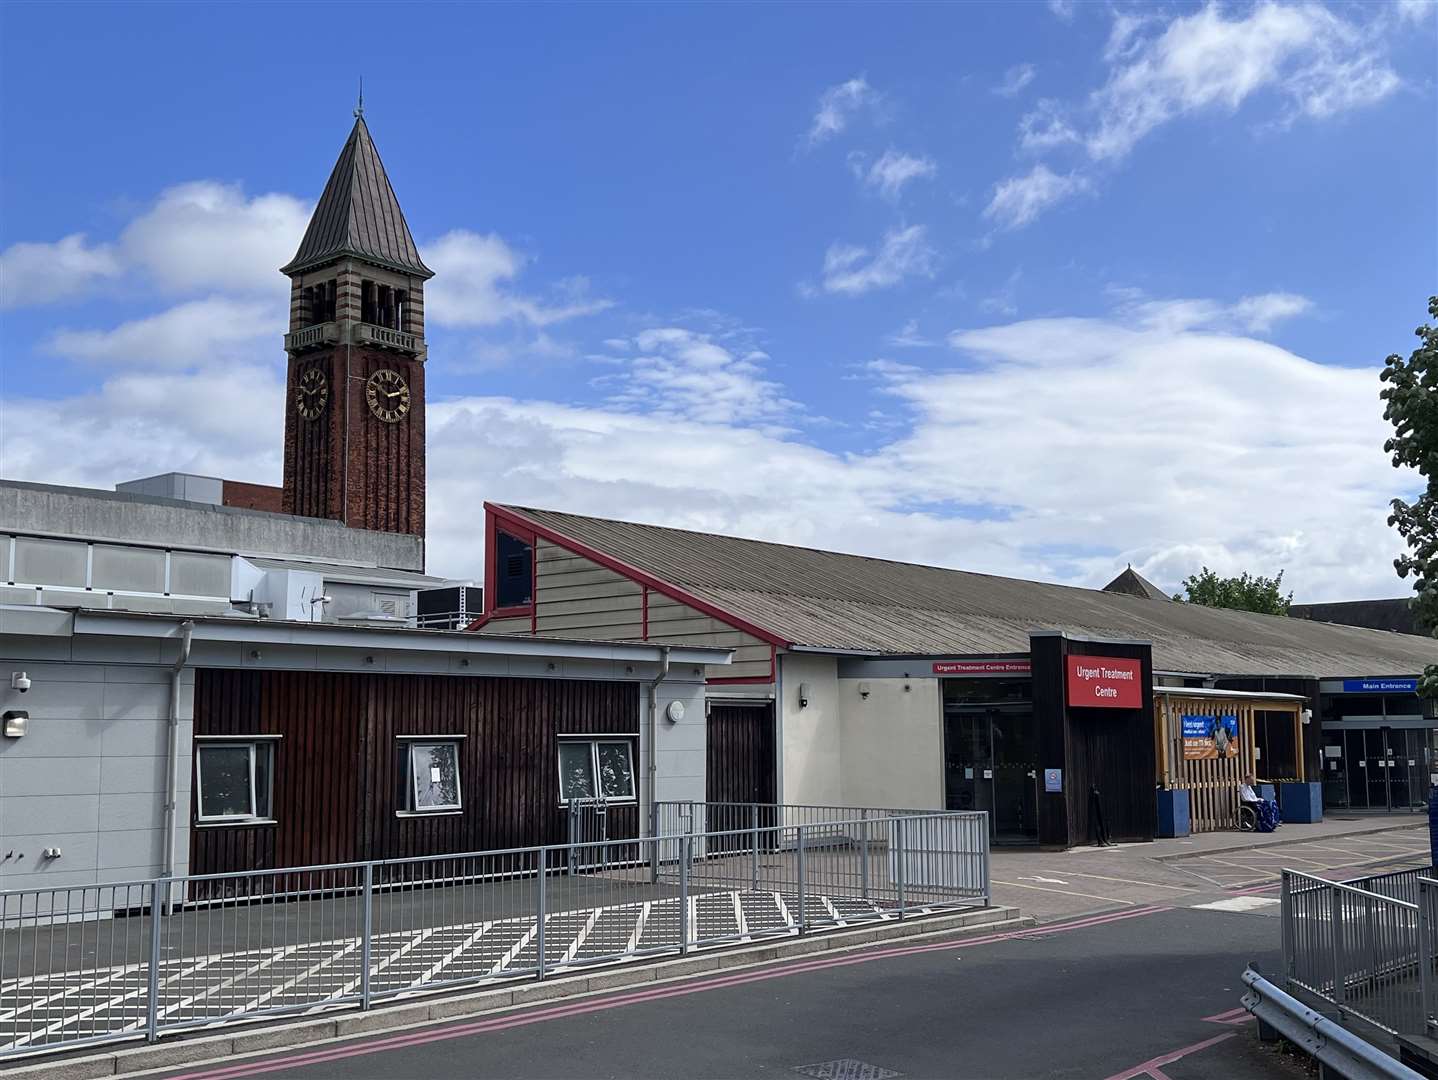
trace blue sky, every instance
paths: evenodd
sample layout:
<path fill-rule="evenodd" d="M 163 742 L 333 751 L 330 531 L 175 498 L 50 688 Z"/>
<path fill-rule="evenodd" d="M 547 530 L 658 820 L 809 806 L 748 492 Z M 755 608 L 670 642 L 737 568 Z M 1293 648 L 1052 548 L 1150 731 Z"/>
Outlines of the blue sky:
<path fill-rule="evenodd" d="M 348 130 L 357 76 L 365 75 L 367 118 L 422 252 L 438 273 L 429 295 L 431 569 L 463 577 L 479 572 L 477 501 L 488 497 L 1078 583 L 1099 584 L 1128 561 L 1170 587 L 1200 565 L 1286 573 L 1304 600 L 1399 594 L 1385 503 L 1413 486 L 1384 461 L 1376 373 L 1386 352 L 1409 350 L 1437 269 L 1432 5 L 1384 5 L 423 5 L 110 5 L 7 5 L 0 15 L 1 472 L 10 477 L 99 485 L 173 467 L 278 483 L 286 261 Z"/>

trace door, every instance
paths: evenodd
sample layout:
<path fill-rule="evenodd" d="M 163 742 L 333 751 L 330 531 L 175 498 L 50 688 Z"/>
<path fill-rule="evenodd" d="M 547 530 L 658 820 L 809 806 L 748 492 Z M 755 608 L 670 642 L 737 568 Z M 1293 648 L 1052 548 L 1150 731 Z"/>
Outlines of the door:
<path fill-rule="evenodd" d="M 988 716 L 993 752 L 993 837 L 998 842 L 1031 842 L 1037 840 L 1037 794 L 1038 772 L 1035 726 L 1030 708 L 990 709 Z"/>
<path fill-rule="evenodd" d="M 1016 706 L 967 706 L 945 709 L 945 738 L 946 809 L 985 812 L 989 814 L 991 838 L 997 843 L 1032 843 L 1037 841 L 1037 797 L 1038 771 L 1035 728 L 1030 705 Z"/>
<path fill-rule="evenodd" d="M 1366 749 L 1365 731 L 1358 729 L 1346 729 L 1341 732 L 1344 746 L 1344 761 L 1348 779 L 1348 806 L 1353 809 L 1366 809 L 1370 807 L 1369 799 L 1368 776 L 1369 768 Z"/>
<path fill-rule="evenodd" d="M 775 825 L 776 777 L 776 747 L 773 703 L 759 705 L 711 705 L 706 727 L 706 801 L 710 804 L 704 830 L 709 832 L 752 829 L 756 819 L 761 829 Z M 720 839 L 710 844 L 710 851 L 746 849 L 746 837 L 734 836 Z"/>
<path fill-rule="evenodd" d="M 1367 729 L 1362 732 L 1365 743 L 1365 779 L 1367 788 L 1368 806 L 1372 809 L 1386 809 L 1390 806 L 1388 800 L 1389 788 L 1387 774 L 1387 742 L 1385 729 Z"/>

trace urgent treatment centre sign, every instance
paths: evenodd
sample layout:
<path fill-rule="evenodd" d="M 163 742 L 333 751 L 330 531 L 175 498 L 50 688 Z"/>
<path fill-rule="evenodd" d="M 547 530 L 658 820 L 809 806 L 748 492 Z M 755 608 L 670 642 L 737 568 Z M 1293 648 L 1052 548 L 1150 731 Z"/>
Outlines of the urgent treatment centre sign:
<path fill-rule="evenodd" d="M 1029 675 L 1031 671 L 1031 662 L 1026 659 L 984 659 L 972 660 L 935 661 L 932 665 L 932 674 L 950 676 L 972 676 Z"/>
<path fill-rule="evenodd" d="M 1067 696 L 1069 706 L 1100 708 L 1137 709 L 1143 707 L 1142 662 L 1135 659 L 1070 655 L 1067 659 Z"/>

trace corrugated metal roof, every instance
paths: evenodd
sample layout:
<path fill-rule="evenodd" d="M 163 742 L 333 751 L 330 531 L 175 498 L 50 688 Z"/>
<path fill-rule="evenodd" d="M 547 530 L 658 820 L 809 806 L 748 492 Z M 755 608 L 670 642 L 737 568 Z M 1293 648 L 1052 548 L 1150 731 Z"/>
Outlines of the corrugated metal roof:
<path fill-rule="evenodd" d="M 649 573 L 799 646 L 895 654 L 954 655 L 1028 651 L 1030 631 L 1055 628 L 1078 636 L 1151 640 L 1156 669 L 1167 671 L 1233 675 L 1288 675 L 1313 677 L 1411 675 L 1438 661 L 1438 640 L 1302 620 L 1153 600 L 1099 590 L 1031 581 L 509 505 L 503 508 Z"/>
<path fill-rule="evenodd" d="M 363 117 L 359 116 L 331 174 L 294 259 L 281 270 L 290 275 L 342 255 L 353 255 L 386 267 L 428 278 L 434 275 L 422 261 Z"/>

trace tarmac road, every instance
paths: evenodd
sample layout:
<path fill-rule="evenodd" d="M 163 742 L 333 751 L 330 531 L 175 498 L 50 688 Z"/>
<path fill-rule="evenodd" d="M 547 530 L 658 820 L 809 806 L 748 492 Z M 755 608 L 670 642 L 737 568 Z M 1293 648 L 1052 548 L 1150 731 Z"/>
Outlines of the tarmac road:
<path fill-rule="evenodd" d="M 1303 1069 L 1255 1041 L 1252 1023 L 1239 1008 L 1241 970 L 1252 960 L 1270 971 L 1277 967 L 1278 925 L 1269 908 L 1244 911 L 1144 906 L 975 940 L 881 947 L 516 1010 L 487 1017 L 308 1047 L 171 1072 L 172 1080 L 231 1080 L 254 1075 L 320 1080 L 326 1078 L 468 1077 L 531 1080 L 565 1077 L 885 1079 L 890 1078 L 1061 1078 L 1191 1080 L 1201 1077 L 1297 1078 Z"/>

